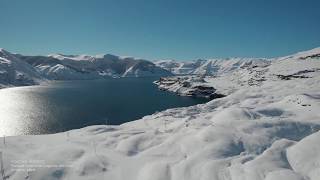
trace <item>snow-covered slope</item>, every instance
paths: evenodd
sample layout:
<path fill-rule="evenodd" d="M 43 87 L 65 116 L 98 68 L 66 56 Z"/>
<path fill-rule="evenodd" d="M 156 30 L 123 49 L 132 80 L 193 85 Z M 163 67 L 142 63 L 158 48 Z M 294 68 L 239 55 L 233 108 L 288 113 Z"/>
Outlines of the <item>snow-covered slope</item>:
<path fill-rule="evenodd" d="M 165 60 L 155 61 L 155 64 L 158 66 L 168 70 L 177 75 L 215 75 L 228 72 L 233 71 L 237 69 L 256 66 L 268 65 L 270 62 L 269 60 L 260 58 L 229 58 L 225 59 L 214 59 L 204 60 L 198 59 L 200 60 L 181 62 L 183 61 Z"/>
<path fill-rule="evenodd" d="M 302 52 L 292 55 L 283 57 L 275 58 L 272 60 L 265 63 L 263 61 L 249 66 L 243 66 L 234 70 L 217 73 L 213 76 L 197 76 L 193 75 L 185 76 L 178 76 L 159 79 L 161 80 L 155 83 L 158 84 L 160 89 L 171 91 L 181 95 L 188 95 L 189 91 L 194 87 L 202 86 L 205 87 L 213 87 L 218 90 L 213 93 L 227 95 L 232 93 L 236 90 L 244 87 L 257 86 L 261 86 L 266 80 L 283 79 L 281 80 L 302 79 L 307 79 L 309 74 L 319 71 L 320 48 L 316 48 L 311 50 Z"/>
<path fill-rule="evenodd" d="M 90 179 L 135 180 L 246 180 L 318 180 L 320 175 L 320 92 L 320 57 L 313 56 L 300 58 L 293 57 L 274 61 L 269 66 L 245 68 L 222 74 L 216 77 L 206 77 L 203 82 L 197 80 L 198 84 L 215 87 L 216 91 L 229 96 L 213 100 L 205 104 L 182 108 L 171 109 L 148 116 L 141 119 L 118 126 L 98 125 L 56 134 L 48 135 L 6 137 L 5 142 L 0 138 L 5 175 L 9 180 L 24 179 L 59 179 L 86 180 Z M 29 165 L 29 172 L 20 165 Z"/>
<path fill-rule="evenodd" d="M 13 54 L 3 49 L 0 49 L 0 87 L 16 86 L 31 85 L 38 84 L 42 79 L 41 75 L 37 71 L 37 70 L 27 63 L 21 60 Z"/>
<path fill-rule="evenodd" d="M 310 50 L 299 52 L 295 54 L 283 57 L 277 58 L 275 58 L 275 60 L 279 60 L 292 59 L 300 59 L 315 58 L 319 58 L 320 56 L 320 47 L 316 48 Z"/>

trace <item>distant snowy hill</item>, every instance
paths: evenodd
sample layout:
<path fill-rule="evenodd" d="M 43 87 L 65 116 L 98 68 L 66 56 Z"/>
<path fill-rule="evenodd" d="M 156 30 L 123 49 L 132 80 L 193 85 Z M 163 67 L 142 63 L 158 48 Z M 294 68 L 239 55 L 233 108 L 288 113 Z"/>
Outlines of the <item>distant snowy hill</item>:
<path fill-rule="evenodd" d="M 253 60 L 244 59 L 241 61 L 234 59 L 228 60 L 231 62 L 220 61 L 219 68 L 214 74 L 214 77 L 205 77 L 193 76 L 200 74 L 196 73 L 190 73 L 193 75 L 162 78 L 156 82 L 160 89 L 170 91 L 182 95 L 192 96 L 196 92 L 198 96 L 210 97 L 211 96 L 215 97 L 215 94 L 220 95 L 227 95 L 242 87 L 261 86 L 266 80 L 281 79 L 286 80 L 303 78 L 308 79 L 308 74 L 320 71 L 320 48 L 316 48 L 311 50 L 301 52 L 291 55 L 283 57 L 275 58 L 268 60 Z M 204 64 L 208 64 L 209 60 L 203 63 Z M 213 87 L 216 89 L 209 89 Z"/>
<path fill-rule="evenodd" d="M 227 58 L 225 59 L 212 59 L 206 60 L 202 59 L 191 61 L 186 61 L 164 60 L 155 61 L 155 64 L 160 67 L 168 70 L 177 75 L 198 75 L 214 75 L 224 73 L 231 71 L 233 71 L 240 68 L 245 68 L 251 66 L 256 66 L 267 65 L 271 62 L 269 60 L 260 58 Z"/>
<path fill-rule="evenodd" d="M 50 78 L 55 79 L 93 79 L 105 77 L 134 77 L 157 76 L 165 76 L 172 75 L 169 71 L 165 70 L 146 60 L 131 58 L 128 57 L 124 58 L 117 56 L 109 54 L 104 55 L 100 56 L 76 55 L 65 55 L 57 54 L 55 55 L 49 55 L 48 57 L 40 56 L 21 56 L 21 60 L 22 59 L 36 67 L 39 71 L 43 73 Z"/>
<path fill-rule="evenodd" d="M 0 49 L 0 87 L 15 86 L 31 85 L 36 84 L 42 80 L 43 79 L 40 73 L 33 67 L 29 64 L 23 61 L 14 55 L 7 51 L 3 49 Z"/>
<path fill-rule="evenodd" d="M 275 58 L 275 60 L 279 60 L 292 59 L 299 59 L 316 58 L 320 58 L 320 47 L 316 48 L 310 50 L 299 52 L 295 54 L 291 55 L 278 58 Z"/>
<path fill-rule="evenodd" d="M 128 57 L 121 57 L 109 54 L 99 56 L 77 55 L 64 55 L 58 54 L 46 56 L 26 56 L 18 54 L 13 54 L 1 48 L 0 55 L 0 86 L 4 87 L 11 86 L 32 85 L 37 84 L 42 80 L 74 80 L 97 79 L 115 77 L 127 77 L 168 76 L 173 74 L 169 71 L 157 66 L 150 61 Z"/>
<path fill-rule="evenodd" d="M 217 75 L 234 71 L 239 69 L 243 69 L 255 67 L 262 67 L 270 65 L 272 60 L 273 61 L 289 59 L 302 59 L 320 57 L 320 48 L 316 48 L 311 50 L 300 52 L 292 55 L 276 58 L 269 58 L 271 59 L 263 58 L 235 58 L 205 59 L 201 59 L 190 61 L 165 60 L 158 60 L 153 62 L 158 66 L 171 72 L 176 75 Z"/>

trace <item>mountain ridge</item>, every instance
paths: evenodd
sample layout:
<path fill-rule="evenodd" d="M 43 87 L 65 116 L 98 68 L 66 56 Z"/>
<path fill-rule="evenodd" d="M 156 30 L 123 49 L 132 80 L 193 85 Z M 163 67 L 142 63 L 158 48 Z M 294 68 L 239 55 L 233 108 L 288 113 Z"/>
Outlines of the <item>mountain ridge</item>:
<path fill-rule="evenodd" d="M 120 77 L 134 77 L 165 76 L 173 75 L 172 73 L 146 60 L 125 57 L 125 58 L 109 54 L 93 56 L 85 55 L 64 55 L 32 56 L 26 56 L 24 55 L 11 53 L 2 48 L 0 50 L 0 87 L 20 86 L 27 85 L 35 85 L 47 80 L 81 80 L 98 79 Z"/>
<path fill-rule="evenodd" d="M 203 76 L 210 75 L 217 75 L 234 71 L 238 69 L 247 68 L 258 66 L 269 66 L 271 61 L 279 61 L 293 57 L 303 59 L 310 57 L 320 57 L 320 47 L 309 50 L 300 52 L 287 56 L 275 58 L 225 58 L 199 59 L 191 61 L 164 60 L 150 61 L 139 58 L 129 57 L 123 57 L 111 54 L 97 55 L 75 55 L 53 54 L 45 56 L 27 56 L 19 54 L 14 54 L 0 47 L 0 87 L 4 87 L 30 85 L 38 84 L 42 81 L 51 80 L 83 80 L 107 78 L 124 77 L 170 76 L 177 75 L 199 75 Z"/>

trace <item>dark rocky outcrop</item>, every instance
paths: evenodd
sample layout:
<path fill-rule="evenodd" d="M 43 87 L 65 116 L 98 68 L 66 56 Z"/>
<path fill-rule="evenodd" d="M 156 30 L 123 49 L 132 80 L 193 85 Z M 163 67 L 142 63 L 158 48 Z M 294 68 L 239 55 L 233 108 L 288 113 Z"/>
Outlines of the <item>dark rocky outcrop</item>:
<path fill-rule="evenodd" d="M 195 87 L 191 87 L 190 91 L 188 91 L 187 95 L 190 96 L 199 97 L 203 97 L 213 99 L 225 97 L 225 95 L 220 94 L 216 93 L 216 89 L 212 87 L 206 86 L 193 86 Z"/>
<path fill-rule="evenodd" d="M 298 58 L 304 60 L 306 60 L 304 59 L 311 58 L 320 58 L 320 54 L 315 54 L 307 56 L 303 57 Z"/>
<path fill-rule="evenodd" d="M 279 79 L 284 80 L 291 80 L 293 78 L 310 78 L 308 76 L 300 75 L 301 76 L 297 75 L 276 75 Z"/>
<path fill-rule="evenodd" d="M 316 68 L 313 69 L 308 69 L 300 71 L 297 72 L 292 74 L 286 75 L 277 74 L 276 76 L 280 79 L 283 80 L 289 80 L 297 78 L 311 78 L 308 76 L 304 74 L 315 72 L 318 71 L 320 71 L 320 69 Z"/>
<path fill-rule="evenodd" d="M 187 77 L 181 76 L 183 77 L 163 77 L 153 83 L 157 84 L 159 89 L 161 90 L 173 92 L 179 95 L 184 96 L 188 96 L 206 98 L 213 99 L 218 98 L 225 97 L 225 95 L 219 94 L 217 93 L 215 88 L 210 86 L 204 85 L 201 84 L 205 83 L 204 79 L 201 77 L 195 77 L 185 76 Z"/>

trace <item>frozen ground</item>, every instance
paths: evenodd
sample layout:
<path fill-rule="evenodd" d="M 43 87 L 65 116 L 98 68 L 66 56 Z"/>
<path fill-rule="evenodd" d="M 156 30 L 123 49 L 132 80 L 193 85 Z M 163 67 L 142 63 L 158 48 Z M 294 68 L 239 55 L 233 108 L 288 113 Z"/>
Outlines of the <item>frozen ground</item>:
<path fill-rule="evenodd" d="M 0 138 L 5 177 L 11 180 L 30 179 L 35 180 L 46 179 L 85 180 L 89 179 L 132 180 L 282 180 L 318 180 L 320 176 L 320 63 L 319 55 L 320 49 L 310 51 L 284 58 L 275 59 L 270 66 L 245 68 L 241 69 L 215 77 L 209 77 L 204 79 L 203 85 L 213 86 L 218 92 L 229 96 L 213 100 L 205 104 L 184 108 L 171 109 L 151 115 L 139 120 L 116 126 L 98 125 L 51 135 L 23 136 Z"/>

